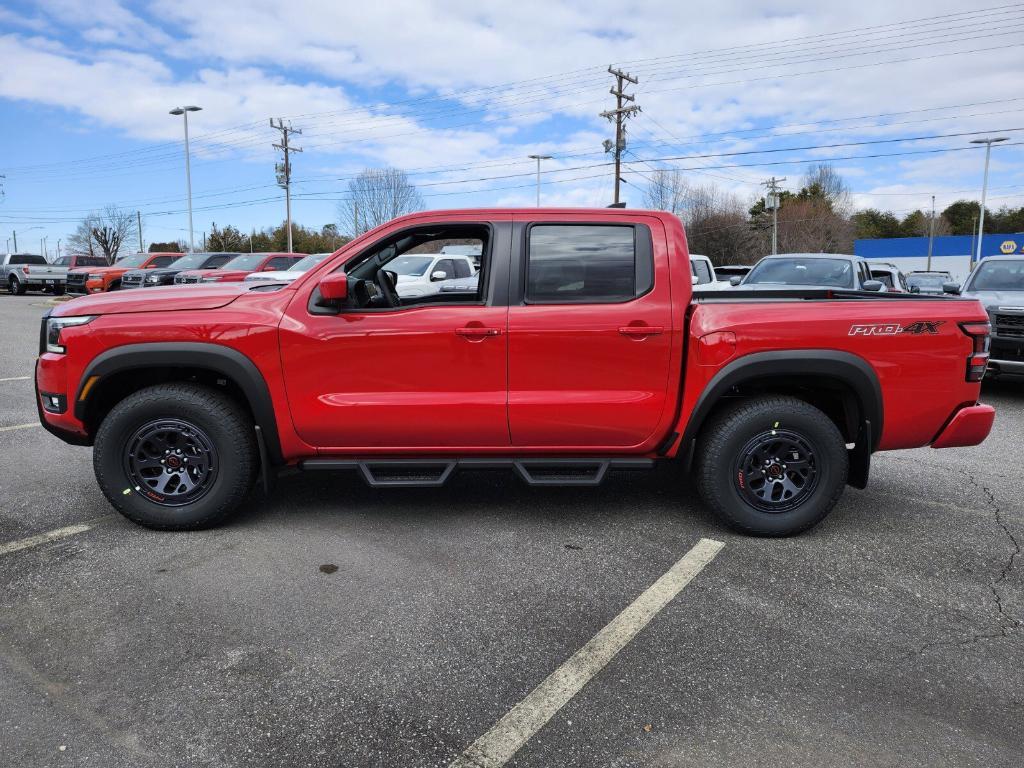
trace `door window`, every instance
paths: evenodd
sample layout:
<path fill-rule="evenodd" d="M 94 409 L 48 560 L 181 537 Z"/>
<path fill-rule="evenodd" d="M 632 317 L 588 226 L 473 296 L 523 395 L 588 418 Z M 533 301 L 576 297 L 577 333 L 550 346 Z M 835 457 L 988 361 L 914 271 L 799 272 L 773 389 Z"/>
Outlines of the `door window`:
<path fill-rule="evenodd" d="M 647 234 L 646 228 L 612 225 L 545 225 L 533 225 L 528 231 L 525 300 L 529 303 L 611 303 L 628 301 L 650 289 L 652 270 L 648 233 L 644 256 L 638 259 L 637 234 L 641 229 Z"/>
<path fill-rule="evenodd" d="M 711 274 L 711 270 L 706 262 L 701 259 L 695 259 L 691 261 L 691 265 L 693 273 L 698 279 L 698 284 L 704 284 L 713 282 L 714 279 Z"/>

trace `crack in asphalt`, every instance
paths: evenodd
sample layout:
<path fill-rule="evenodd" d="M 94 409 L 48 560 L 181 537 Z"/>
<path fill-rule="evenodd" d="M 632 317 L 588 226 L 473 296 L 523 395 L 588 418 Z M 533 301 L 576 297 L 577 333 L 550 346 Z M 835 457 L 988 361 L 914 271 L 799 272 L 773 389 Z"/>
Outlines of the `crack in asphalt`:
<path fill-rule="evenodd" d="M 1022 626 L 1022 621 L 1009 613 L 1004 604 L 998 586 L 1007 579 L 1015 564 L 1015 560 L 1022 552 L 1021 543 L 1014 534 L 1003 517 L 1002 510 L 990 488 L 978 482 L 973 473 L 963 468 L 958 468 L 972 486 L 978 489 L 985 499 L 986 506 L 990 508 L 996 523 L 1013 548 L 998 576 L 988 584 L 998 616 L 998 632 L 974 633 L 968 640 L 954 641 L 943 641 L 926 644 L 909 656 L 922 655 L 927 651 L 938 647 L 949 646 L 967 647 L 983 640 L 1007 638 L 1013 630 Z"/>

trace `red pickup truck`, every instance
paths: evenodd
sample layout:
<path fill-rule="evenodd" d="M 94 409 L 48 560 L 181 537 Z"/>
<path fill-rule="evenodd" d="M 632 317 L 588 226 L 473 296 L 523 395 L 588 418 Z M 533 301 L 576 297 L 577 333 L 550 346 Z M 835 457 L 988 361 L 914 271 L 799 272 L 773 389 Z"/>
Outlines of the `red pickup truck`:
<path fill-rule="evenodd" d="M 260 477 L 267 490 L 282 465 L 307 470 L 354 470 L 373 486 L 442 485 L 457 469 L 511 469 L 531 485 L 596 485 L 612 470 L 639 470 L 671 459 L 681 472 L 693 472 L 700 494 L 728 525 L 747 533 L 779 536 L 806 530 L 827 515 L 847 485 L 865 487 L 871 454 L 877 450 L 978 445 L 988 435 L 995 411 L 978 401 L 988 351 L 989 319 L 978 300 L 852 291 L 711 292 L 694 294 L 685 234 L 677 217 L 655 211 L 539 209 L 434 211 L 402 217 L 361 236 L 289 284 L 212 284 L 93 295 L 68 301 L 43 319 L 35 379 L 40 420 L 50 432 L 73 444 L 93 445 L 95 474 L 110 503 L 135 522 L 158 529 L 193 529 L 217 523 L 238 507 Z M 475 245 L 481 255 L 475 284 L 428 295 L 402 300 L 395 291 L 396 270 L 408 259 L 453 245 Z"/>

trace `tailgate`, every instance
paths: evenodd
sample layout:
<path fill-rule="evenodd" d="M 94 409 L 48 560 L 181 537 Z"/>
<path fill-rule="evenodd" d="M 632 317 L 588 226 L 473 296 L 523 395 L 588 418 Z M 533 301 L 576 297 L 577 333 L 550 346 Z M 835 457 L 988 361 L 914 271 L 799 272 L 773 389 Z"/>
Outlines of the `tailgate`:
<path fill-rule="evenodd" d="M 67 268 L 47 265 L 28 265 L 28 277 L 34 281 L 41 281 L 52 284 L 65 282 L 67 275 Z"/>

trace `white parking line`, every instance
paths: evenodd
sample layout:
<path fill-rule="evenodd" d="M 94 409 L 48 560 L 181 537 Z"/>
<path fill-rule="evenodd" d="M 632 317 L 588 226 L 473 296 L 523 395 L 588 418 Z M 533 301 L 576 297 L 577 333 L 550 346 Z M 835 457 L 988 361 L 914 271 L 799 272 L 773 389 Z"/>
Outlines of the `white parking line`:
<path fill-rule="evenodd" d="M 58 539 L 67 537 L 88 531 L 92 526 L 85 524 L 76 524 L 5 544 L 0 544 L 0 555 L 3 555 L 29 548 Z"/>
<path fill-rule="evenodd" d="M 0 432 L 4 432 L 25 429 L 35 427 L 39 427 L 42 425 L 38 422 L 27 423 L 18 425 L 6 426 L 0 427 Z"/>
<path fill-rule="evenodd" d="M 29 376 L 21 376 L 17 377 L 0 378 L 0 382 L 6 382 L 28 380 L 32 377 Z"/>
<path fill-rule="evenodd" d="M 597 674 L 710 562 L 724 546 L 723 542 L 702 538 L 691 550 L 570 658 L 550 675 L 450 764 L 449 768 L 500 768 Z"/>

